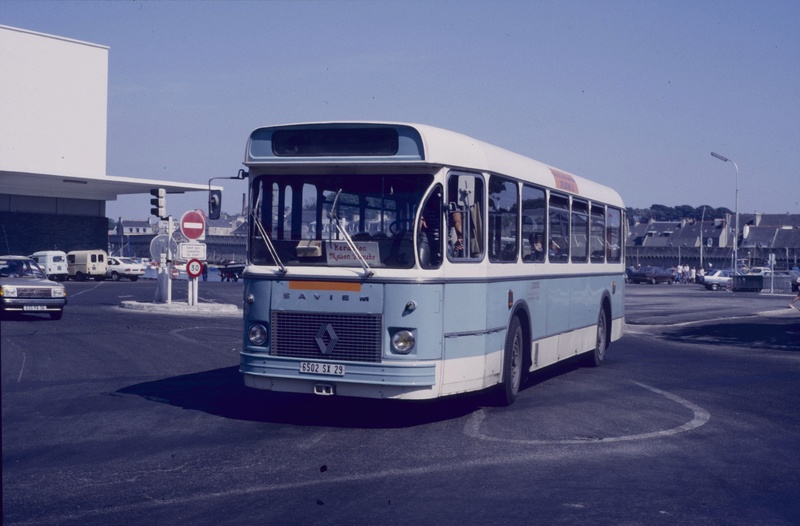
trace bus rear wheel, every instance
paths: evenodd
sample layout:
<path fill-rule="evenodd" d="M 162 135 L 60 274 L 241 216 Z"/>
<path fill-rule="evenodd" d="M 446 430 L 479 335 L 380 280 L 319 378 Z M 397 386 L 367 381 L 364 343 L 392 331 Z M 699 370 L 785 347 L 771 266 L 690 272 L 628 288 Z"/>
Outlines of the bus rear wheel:
<path fill-rule="evenodd" d="M 524 345 L 522 328 L 518 317 L 514 316 L 508 329 L 504 348 L 503 369 L 503 379 L 497 390 L 497 400 L 500 405 L 505 406 L 509 406 L 513 404 L 517 397 L 521 385 L 523 373 L 523 355 Z"/>
<path fill-rule="evenodd" d="M 593 350 L 586 354 L 585 364 L 592 367 L 597 367 L 602 364 L 608 344 L 608 326 L 607 313 L 605 308 L 601 308 L 598 317 L 596 329 L 596 342 L 595 347 Z"/>

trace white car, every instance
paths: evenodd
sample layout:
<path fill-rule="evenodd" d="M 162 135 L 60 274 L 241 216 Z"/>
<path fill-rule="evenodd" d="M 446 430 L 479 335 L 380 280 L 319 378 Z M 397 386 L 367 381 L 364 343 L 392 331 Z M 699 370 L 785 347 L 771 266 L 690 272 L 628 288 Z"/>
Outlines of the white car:
<path fill-rule="evenodd" d="M 131 258 L 123 257 L 108 257 L 108 264 L 107 277 L 110 277 L 113 281 L 117 281 L 123 278 L 127 278 L 133 281 L 135 281 L 145 274 L 145 265 L 138 263 Z"/>
<path fill-rule="evenodd" d="M 62 318 L 64 307 L 67 303 L 66 290 L 62 284 L 54 283 L 48 279 L 44 272 L 35 261 L 26 256 L 0 256 L 0 317 L 23 314 L 48 314 L 52 320 L 58 320 Z"/>
<path fill-rule="evenodd" d="M 734 273 L 731 269 L 724 269 L 722 270 L 714 270 L 706 274 L 702 283 L 706 289 L 715 291 L 721 289 L 728 288 Z"/>

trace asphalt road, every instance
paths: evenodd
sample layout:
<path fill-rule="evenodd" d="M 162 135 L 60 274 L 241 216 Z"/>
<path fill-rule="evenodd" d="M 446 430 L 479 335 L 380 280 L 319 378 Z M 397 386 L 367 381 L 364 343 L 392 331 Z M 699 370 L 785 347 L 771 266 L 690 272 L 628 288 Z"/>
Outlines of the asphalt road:
<path fill-rule="evenodd" d="M 70 303 L 61 322 L 33 316 L 0 322 L 2 361 L 3 524 L 379 524 L 800 524 L 800 313 L 786 308 L 790 297 L 706 291 L 696 286 L 628 286 L 628 334 L 610 348 L 605 365 L 594 370 L 568 362 L 531 376 L 512 408 L 493 407 L 482 394 L 418 403 L 273 394 L 243 387 L 237 367 L 242 328 L 239 317 L 152 314 L 119 309 L 120 301 L 149 301 L 154 295 L 152 282 L 67 283 Z M 200 285 L 201 302 L 241 304 L 241 283 L 207 282 Z M 185 284 L 178 284 L 174 298 L 185 298 Z"/>

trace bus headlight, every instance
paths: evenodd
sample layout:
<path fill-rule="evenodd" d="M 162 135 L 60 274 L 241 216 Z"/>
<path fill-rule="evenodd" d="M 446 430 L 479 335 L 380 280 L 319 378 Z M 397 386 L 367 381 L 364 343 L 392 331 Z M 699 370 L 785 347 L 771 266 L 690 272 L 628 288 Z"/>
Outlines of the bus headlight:
<path fill-rule="evenodd" d="M 251 325 L 248 331 L 248 338 L 250 342 L 254 345 L 261 346 L 266 342 L 267 338 L 267 329 L 264 325 L 259 323 L 254 323 L 256 324 Z"/>
<path fill-rule="evenodd" d="M 415 337 L 411 331 L 403 329 L 395 332 L 391 339 L 392 349 L 395 352 L 401 354 L 408 354 L 415 348 Z"/>

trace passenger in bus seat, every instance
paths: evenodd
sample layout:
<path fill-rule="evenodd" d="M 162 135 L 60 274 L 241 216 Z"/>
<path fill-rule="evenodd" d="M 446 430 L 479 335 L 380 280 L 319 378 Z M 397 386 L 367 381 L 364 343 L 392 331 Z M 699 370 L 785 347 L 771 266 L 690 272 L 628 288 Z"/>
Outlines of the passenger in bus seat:
<path fill-rule="evenodd" d="M 552 259 L 560 257 L 560 247 L 556 241 L 554 240 L 556 239 L 551 239 L 549 250 L 549 257 Z"/>
<path fill-rule="evenodd" d="M 541 234 L 531 234 L 530 239 L 531 251 L 530 260 L 535 261 L 543 261 L 544 257 L 542 238 Z"/>

